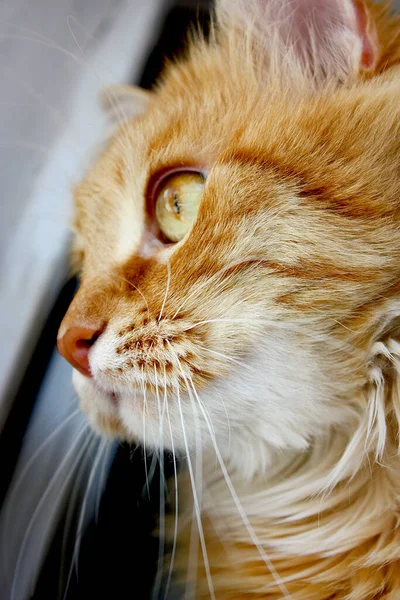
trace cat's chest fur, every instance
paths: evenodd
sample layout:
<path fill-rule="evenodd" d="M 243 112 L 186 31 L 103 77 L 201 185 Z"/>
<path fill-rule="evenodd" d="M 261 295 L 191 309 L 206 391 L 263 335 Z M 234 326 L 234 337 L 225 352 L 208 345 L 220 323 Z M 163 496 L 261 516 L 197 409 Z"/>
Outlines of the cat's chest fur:
<path fill-rule="evenodd" d="M 224 599 L 259 598 L 270 600 L 286 597 L 298 600 L 323 600 L 355 598 L 362 600 L 376 598 L 396 600 L 398 592 L 400 534 L 396 525 L 400 504 L 396 490 L 400 484 L 400 477 L 374 472 L 357 476 L 351 484 L 334 492 L 330 497 L 312 494 L 316 491 L 322 462 L 332 462 L 332 457 L 324 456 L 325 448 L 320 448 L 310 457 L 276 457 L 276 475 L 251 483 L 238 477 L 233 468 L 224 478 L 215 463 L 215 453 L 205 454 L 203 458 L 204 474 L 198 495 L 201 500 L 201 532 L 207 552 L 206 557 L 202 555 L 202 545 L 197 528 L 193 530 L 193 487 L 185 468 L 179 478 L 179 518 L 173 582 L 168 598 L 218 598 Z M 171 542 L 176 518 L 169 514 L 167 521 L 167 531 Z M 399 458 L 394 458 L 391 467 L 399 472 Z M 198 561 L 190 560 L 194 547 Z M 170 554 L 165 563 L 168 572 Z M 317 523 L 311 533 L 310 523 Z M 234 485 L 233 495 L 228 480 Z M 371 474 L 374 479 L 373 487 L 370 481 Z"/>

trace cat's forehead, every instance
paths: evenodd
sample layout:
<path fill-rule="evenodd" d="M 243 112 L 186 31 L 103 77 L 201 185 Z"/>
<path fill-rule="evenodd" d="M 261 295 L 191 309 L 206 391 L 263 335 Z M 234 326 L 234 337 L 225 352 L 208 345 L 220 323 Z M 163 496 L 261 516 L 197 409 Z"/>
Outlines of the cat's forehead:
<path fill-rule="evenodd" d="M 140 117 L 124 124 L 76 193 L 77 227 L 84 237 L 87 250 L 97 257 L 98 263 L 121 264 L 136 255 L 146 223 L 146 194 L 149 180 L 162 169 L 173 167 L 197 167 L 207 175 L 202 201 L 193 231 L 185 242 L 185 256 L 199 257 L 206 241 L 216 263 L 222 257 L 226 260 L 257 252 L 257 246 L 268 231 L 270 247 L 275 249 L 285 243 L 290 254 L 292 240 L 298 254 L 304 244 L 306 254 L 313 245 L 325 244 L 325 237 L 341 237 L 343 226 L 354 233 L 354 222 L 349 226 L 348 217 L 358 218 L 357 228 L 359 236 L 368 225 L 361 219 L 378 219 L 388 211 L 387 201 L 397 196 L 397 178 L 388 187 L 388 176 L 396 147 L 393 127 L 398 121 L 395 89 L 370 84 L 322 93 L 289 94 L 282 89 L 268 89 L 243 69 L 241 74 L 229 72 L 229 64 L 198 56 L 193 60 L 170 68 L 161 87 L 154 94 L 148 110 Z M 180 247 L 170 252 L 180 253 Z"/>

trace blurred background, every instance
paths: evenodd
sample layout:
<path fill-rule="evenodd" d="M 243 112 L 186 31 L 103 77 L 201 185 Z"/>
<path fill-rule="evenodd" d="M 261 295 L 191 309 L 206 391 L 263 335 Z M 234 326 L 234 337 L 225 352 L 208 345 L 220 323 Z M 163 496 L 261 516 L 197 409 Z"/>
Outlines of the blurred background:
<path fill-rule="evenodd" d="M 55 343 L 58 326 L 78 284 L 68 272 L 72 187 L 83 176 L 97 147 L 108 133 L 107 120 L 97 100 L 102 89 L 112 83 L 132 83 L 151 89 L 161 69 L 165 56 L 176 57 L 184 46 L 188 29 L 196 23 L 207 30 L 210 2 L 202 0 L 1 0 L 0 9 L 0 359 L 0 599 L 4 600 L 93 598 L 102 593 L 114 598 L 148 598 L 157 569 L 158 542 L 151 534 L 158 515 L 160 491 L 164 494 L 163 476 L 151 456 L 145 458 L 141 449 L 108 446 L 87 438 L 71 382 L 71 367 L 56 354 Z M 152 477 L 151 489 L 146 491 L 144 462 Z M 79 556 L 74 541 L 81 537 Z"/>
<path fill-rule="evenodd" d="M 101 89 L 112 83 L 134 83 L 151 89 L 163 65 L 164 58 L 177 56 L 185 45 L 188 29 L 197 23 L 207 32 L 210 2 L 204 0 L 0 0 L 0 472 L 0 600 L 43 600 L 89 600 L 97 597 L 146 599 L 164 596 L 151 594 L 161 556 L 159 542 L 153 534 L 162 497 L 168 503 L 163 481 L 173 471 L 167 455 L 163 474 L 152 456 L 145 456 L 143 450 L 122 445 L 106 445 L 88 435 L 71 383 L 71 367 L 54 351 L 58 326 L 79 282 L 69 277 L 68 263 L 69 231 L 73 184 L 80 180 L 109 129 L 98 99 Z M 147 488 L 146 471 L 151 482 Z M 400 0 L 393 3 L 400 10 Z"/>

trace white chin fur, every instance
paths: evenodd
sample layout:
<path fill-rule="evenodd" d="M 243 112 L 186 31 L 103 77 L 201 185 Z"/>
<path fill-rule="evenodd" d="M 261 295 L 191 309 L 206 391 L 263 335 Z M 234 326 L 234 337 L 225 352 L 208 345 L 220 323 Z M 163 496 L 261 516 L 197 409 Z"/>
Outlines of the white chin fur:
<path fill-rule="evenodd" d="M 105 432 L 99 430 L 97 418 L 99 414 L 104 415 L 104 417 L 111 417 L 116 416 L 117 412 L 115 407 L 108 394 L 102 392 L 94 385 L 92 380 L 86 377 L 76 370 L 74 368 L 72 379 L 73 385 L 79 398 L 81 407 L 84 413 L 85 413 L 92 428 L 102 434 Z"/>

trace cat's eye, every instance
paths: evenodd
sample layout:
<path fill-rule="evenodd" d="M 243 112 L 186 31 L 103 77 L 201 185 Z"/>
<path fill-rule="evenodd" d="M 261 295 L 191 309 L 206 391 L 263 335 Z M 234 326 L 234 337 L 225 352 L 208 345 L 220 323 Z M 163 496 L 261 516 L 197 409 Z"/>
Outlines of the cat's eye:
<path fill-rule="evenodd" d="M 159 228 L 165 238 L 172 242 L 178 242 L 184 237 L 191 227 L 196 217 L 199 206 L 203 193 L 205 179 L 199 172 L 179 172 L 168 177 L 162 184 L 158 191 L 155 203 L 155 217 Z"/>

